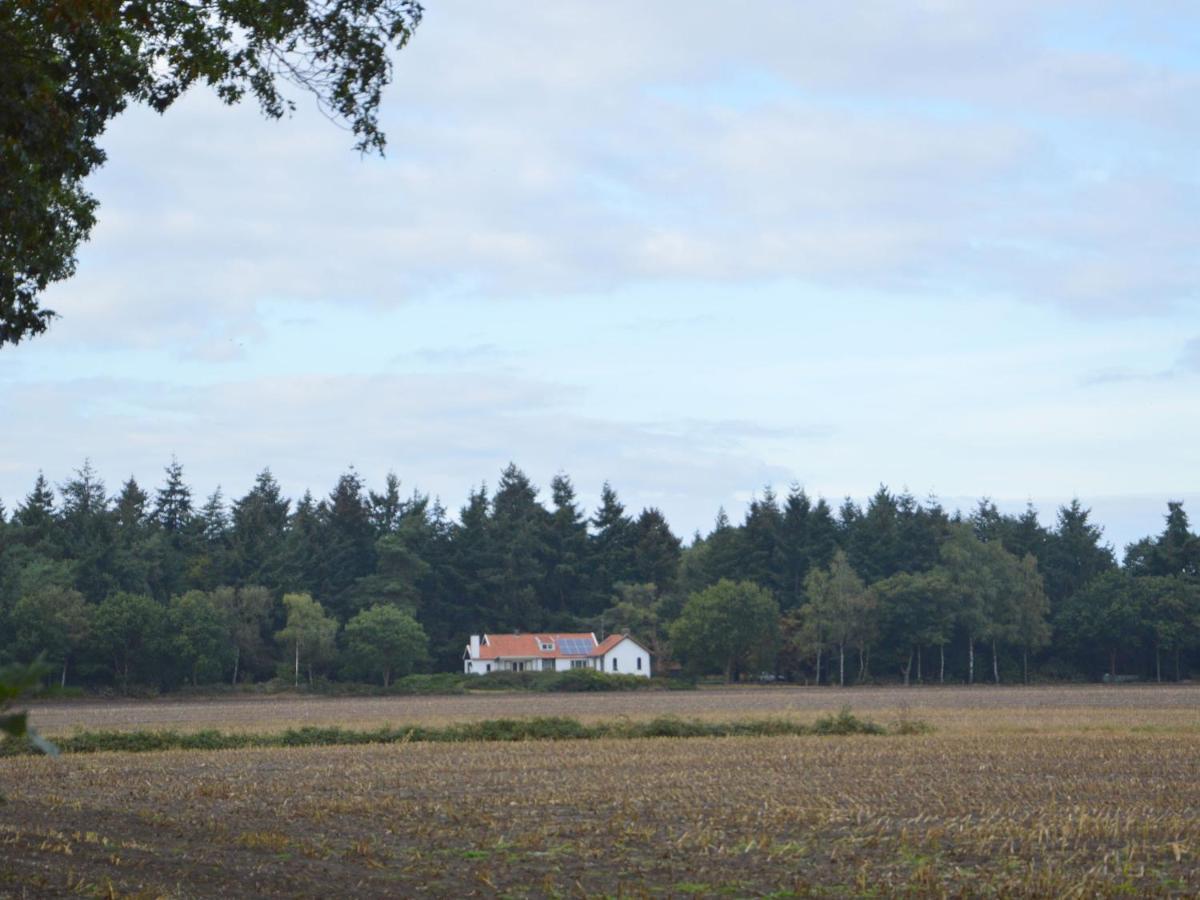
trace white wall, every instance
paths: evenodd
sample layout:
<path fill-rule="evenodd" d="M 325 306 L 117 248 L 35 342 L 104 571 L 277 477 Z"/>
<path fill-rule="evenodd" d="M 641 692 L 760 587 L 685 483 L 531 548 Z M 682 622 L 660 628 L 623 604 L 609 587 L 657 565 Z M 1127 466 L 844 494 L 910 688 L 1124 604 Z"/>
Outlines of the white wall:
<path fill-rule="evenodd" d="M 569 671 L 572 667 L 573 660 L 570 658 L 558 658 L 556 661 L 556 667 L 555 671 L 560 672 Z M 597 661 L 590 659 L 586 659 L 589 668 L 594 667 Z"/>
<path fill-rule="evenodd" d="M 588 668 L 601 668 L 606 672 L 612 673 L 612 658 L 618 659 L 617 673 L 650 676 L 650 655 L 631 640 L 624 640 L 605 655 L 602 660 L 594 659 L 587 659 Z M 511 671 L 511 662 L 504 660 L 491 660 L 463 659 L 463 674 L 483 675 L 488 673 L 487 665 L 491 665 L 491 672 Z M 570 671 L 572 660 L 568 658 L 554 659 L 556 672 Z M 551 671 L 542 669 L 542 660 L 525 660 L 525 671 Z M 642 660 L 642 670 L 637 670 L 637 660 L 640 656 Z"/>
<path fill-rule="evenodd" d="M 630 674 L 650 677 L 650 655 L 631 639 L 624 639 L 605 654 L 603 660 L 603 671 L 609 674 Z M 638 669 L 638 659 L 641 659 L 641 669 Z M 614 671 L 613 664 L 615 659 L 617 667 Z"/>

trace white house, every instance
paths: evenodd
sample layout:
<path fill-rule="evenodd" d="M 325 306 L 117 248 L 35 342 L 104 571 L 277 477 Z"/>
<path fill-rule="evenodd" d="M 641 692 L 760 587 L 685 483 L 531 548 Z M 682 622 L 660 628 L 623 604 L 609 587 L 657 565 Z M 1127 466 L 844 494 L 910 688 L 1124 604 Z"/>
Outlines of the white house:
<path fill-rule="evenodd" d="M 647 649 L 628 635 L 612 635 L 598 642 L 593 632 L 570 634 L 544 634 L 472 635 L 464 653 L 464 673 L 481 675 L 501 671 L 564 671 L 580 668 L 589 668 L 610 673 L 650 676 L 650 655 Z"/>

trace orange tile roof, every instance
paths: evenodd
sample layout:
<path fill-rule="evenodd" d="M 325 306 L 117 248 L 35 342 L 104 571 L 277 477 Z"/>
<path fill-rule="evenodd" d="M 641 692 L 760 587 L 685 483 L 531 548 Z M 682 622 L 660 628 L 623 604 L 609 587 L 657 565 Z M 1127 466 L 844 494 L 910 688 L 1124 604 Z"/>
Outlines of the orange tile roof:
<path fill-rule="evenodd" d="M 591 656 L 601 656 L 610 650 L 622 641 L 629 636 L 622 634 L 615 634 L 608 637 L 603 641 L 599 643 L 596 648 L 592 651 Z"/>
<path fill-rule="evenodd" d="M 590 633 L 543 633 L 539 634 L 484 635 L 485 640 L 480 643 L 479 659 L 516 658 L 556 658 L 567 656 L 558 650 L 558 641 L 562 639 L 571 639 L 588 641 L 595 647 L 595 636 Z M 540 643 L 553 642 L 556 648 L 550 651 L 542 650 Z"/>

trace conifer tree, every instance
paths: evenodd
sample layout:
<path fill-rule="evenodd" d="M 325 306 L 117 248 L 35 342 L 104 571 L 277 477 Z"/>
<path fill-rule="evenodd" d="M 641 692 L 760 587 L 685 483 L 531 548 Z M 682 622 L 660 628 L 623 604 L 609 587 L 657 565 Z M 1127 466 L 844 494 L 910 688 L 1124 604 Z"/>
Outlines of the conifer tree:
<path fill-rule="evenodd" d="M 605 608 L 618 583 L 630 583 L 634 582 L 634 548 L 636 541 L 632 519 L 626 515 L 624 506 L 612 486 L 607 481 L 602 484 L 600 503 L 591 520 L 590 556 L 593 561 L 592 593 L 593 601 L 589 609 L 596 611 Z"/>
<path fill-rule="evenodd" d="M 288 524 L 290 503 L 282 494 L 282 490 L 269 468 L 265 468 L 256 477 L 253 485 L 248 493 L 233 504 L 231 529 L 229 537 L 233 582 L 238 585 L 257 584 L 278 584 L 284 579 L 283 570 L 287 562 L 286 530 Z"/>
<path fill-rule="evenodd" d="M 666 518 L 659 509 L 651 507 L 642 511 L 634 525 L 636 540 L 634 547 L 634 575 L 638 583 L 648 583 L 656 586 L 660 595 L 675 590 L 681 558 L 681 542 L 672 532 Z"/>
<path fill-rule="evenodd" d="M 193 511 L 192 507 L 191 490 L 184 481 L 182 465 L 173 457 L 166 469 L 166 480 L 161 488 L 157 491 L 153 517 L 164 530 L 173 537 L 182 534 L 192 516 Z"/>
<path fill-rule="evenodd" d="M 576 501 L 575 489 L 568 476 L 560 473 L 551 480 L 552 509 L 547 538 L 548 568 L 546 579 L 547 596 L 554 612 L 584 615 L 588 612 L 588 569 L 591 563 L 586 517 Z"/>

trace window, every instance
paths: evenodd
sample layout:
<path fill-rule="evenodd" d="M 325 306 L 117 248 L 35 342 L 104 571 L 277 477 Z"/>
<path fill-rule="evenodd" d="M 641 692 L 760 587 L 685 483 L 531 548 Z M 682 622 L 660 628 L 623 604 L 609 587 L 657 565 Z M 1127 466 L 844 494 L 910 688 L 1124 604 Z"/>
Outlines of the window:
<path fill-rule="evenodd" d="M 469 660 L 467 663 L 467 672 L 471 672 L 472 670 L 472 664 Z"/>
<path fill-rule="evenodd" d="M 588 660 L 570 660 L 570 668 L 575 669 L 586 668 L 591 667 L 591 662 Z"/>
<path fill-rule="evenodd" d="M 486 664 L 486 672 L 490 673 L 492 669 L 491 663 L 487 663 L 489 664 Z"/>
<path fill-rule="evenodd" d="M 612 671 L 618 671 L 618 660 L 614 657 L 612 660 Z"/>
<path fill-rule="evenodd" d="M 642 670 L 642 658 L 638 655 L 636 662 L 636 667 L 638 671 Z"/>
<path fill-rule="evenodd" d="M 550 652 L 554 650 L 554 644 L 551 642 L 539 642 L 540 650 Z"/>
<path fill-rule="evenodd" d="M 553 671 L 555 668 L 555 661 L 552 659 L 542 659 L 542 671 Z"/>

